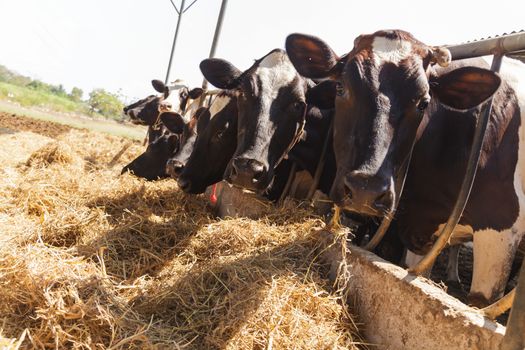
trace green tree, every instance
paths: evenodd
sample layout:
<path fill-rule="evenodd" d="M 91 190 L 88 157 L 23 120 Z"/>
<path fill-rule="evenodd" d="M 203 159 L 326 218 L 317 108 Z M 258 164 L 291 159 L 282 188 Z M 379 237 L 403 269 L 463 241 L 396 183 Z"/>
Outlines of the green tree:
<path fill-rule="evenodd" d="M 50 85 L 50 92 L 55 95 L 59 96 L 66 97 L 67 95 L 66 91 L 62 84 L 58 84 L 60 85 Z"/>
<path fill-rule="evenodd" d="M 94 89 L 89 95 L 88 103 L 90 107 L 92 112 L 97 112 L 107 117 L 112 118 L 118 119 L 120 117 L 123 106 L 124 106 L 122 102 L 118 99 L 117 95 L 108 92 L 103 89 Z"/>
<path fill-rule="evenodd" d="M 73 87 L 70 94 L 68 95 L 70 99 L 76 102 L 80 102 L 82 99 L 83 94 L 83 90 L 77 87 Z"/>

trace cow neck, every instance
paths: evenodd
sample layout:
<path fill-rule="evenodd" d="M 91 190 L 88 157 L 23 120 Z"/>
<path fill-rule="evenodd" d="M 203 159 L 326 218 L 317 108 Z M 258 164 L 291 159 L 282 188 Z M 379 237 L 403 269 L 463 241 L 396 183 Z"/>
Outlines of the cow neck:
<path fill-rule="evenodd" d="M 283 159 L 287 158 L 290 151 L 299 141 L 303 135 L 306 122 L 306 116 L 308 108 L 308 104 L 305 104 L 305 106 L 302 118 L 301 124 L 296 133 L 292 141 L 288 146 L 284 153 L 282 155 L 278 160 L 274 166 L 274 170 L 281 163 Z"/>

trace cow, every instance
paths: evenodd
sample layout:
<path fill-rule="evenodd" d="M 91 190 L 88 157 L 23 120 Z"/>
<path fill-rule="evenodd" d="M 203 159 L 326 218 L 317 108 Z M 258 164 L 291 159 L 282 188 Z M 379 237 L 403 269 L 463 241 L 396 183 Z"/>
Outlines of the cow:
<path fill-rule="evenodd" d="M 174 154 L 168 161 L 166 165 L 166 170 L 173 178 L 177 178 L 184 168 L 194 149 L 194 144 L 199 136 L 207 139 L 206 128 L 211 121 L 212 126 L 208 129 L 216 131 L 216 135 L 208 139 L 211 144 L 219 142 L 223 136 L 228 136 L 228 130 L 232 130 L 232 126 L 236 128 L 237 122 L 237 104 L 236 97 L 231 93 L 227 91 L 220 91 L 213 99 L 209 107 L 201 107 L 186 125 L 181 136 L 181 143 L 179 151 Z M 229 154 L 227 146 L 226 149 L 217 149 L 219 158 L 223 158 L 225 154 Z M 191 185 L 179 180 L 179 185 L 184 191 L 186 186 Z M 219 159 L 209 160 L 216 163 Z M 227 135 L 223 135 L 225 130 Z M 207 168 L 211 164 L 206 164 Z M 228 160 L 232 157 L 230 155 Z M 203 171 L 204 168 L 199 170 Z"/>
<path fill-rule="evenodd" d="M 180 84 L 168 87 L 158 80 L 152 80 L 152 85 L 159 95 L 151 95 L 143 99 L 124 107 L 124 112 L 135 124 L 148 126 L 147 140 L 148 144 L 146 151 L 122 169 L 122 173 L 130 171 L 135 175 L 151 181 L 170 176 L 166 172 L 166 162 L 179 147 L 180 134 L 184 126 L 184 116 L 194 113 L 199 104 L 199 99 L 204 92 L 201 88 L 188 89 L 185 85 Z M 171 90 L 178 90 L 178 94 L 172 94 Z M 177 112 L 172 112 L 175 105 Z"/>
<path fill-rule="evenodd" d="M 165 170 L 167 160 L 176 152 L 179 147 L 179 138 L 185 124 L 180 114 L 173 112 L 165 112 L 160 117 L 158 126 L 154 128 L 149 128 L 147 137 L 149 141 L 145 151 L 122 169 L 121 174 L 129 172 L 139 177 L 144 178 L 149 181 L 165 178 L 169 176 Z"/>
<path fill-rule="evenodd" d="M 253 63 L 250 68 L 243 72 L 224 59 L 206 59 L 200 63 L 201 72 L 210 83 L 219 88 L 232 91 L 237 94 L 238 120 L 237 148 L 226 169 L 224 177 L 230 183 L 262 194 L 270 187 L 276 168 L 301 137 L 307 115 L 312 109 L 306 105 L 306 94 L 309 86 L 314 86 L 313 82 L 300 76 L 294 68 L 283 49 L 275 49 Z"/>
<path fill-rule="evenodd" d="M 320 38 L 302 34 L 291 34 L 286 41 L 287 52 L 296 69 L 306 77 L 332 80 L 338 84 L 335 105 L 334 143 L 337 165 L 336 177 L 330 196 L 340 207 L 373 217 L 391 214 L 395 202 L 400 193 L 393 185 L 414 144 L 412 159 L 392 229 L 397 231 L 406 247 L 415 254 L 424 254 L 430 249 L 453 207 L 463 178 L 475 126 L 480 110 L 477 106 L 493 96 L 494 104 L 469 202 L 452 238 L 452 244 L 473 238 L 474 253 L 473 280 L 468 298 L 470 303 L 479 306 L 487 304 L 502 296 L 516 248 L 525 230 L 523 179 L 521 172 L 524 168 L 521 125 L 524 114 L 524 96 L 515 79 L 503 78 L 488 70 L 482 58 L 450 62 L 450 53 L 446 48 L 426 46 L 404 30 L 387 30 L 357 37 L 352 50 L 341 58 Z"/>
<path fill-rule="evenodd" d="M 152 95 L 124 107 L 124 114 L 127 115 L 134 124 L 152 126 L 159 121 L 158 118 L 162 111 L 173 111 L 177 112 L 187 119 L 196 112 L 199 105 L 199 99 L 205 91 L 201 88 L 196 88 L 189 90 L 188 87 L 182 84 L 177 84 L 171 87 L 167 86 L 159 80 L 152 80 L 152 87 L 160 94 L 156 95 Z M 171 90 L 177 90 L 178 94 L 172 94 Z"/>

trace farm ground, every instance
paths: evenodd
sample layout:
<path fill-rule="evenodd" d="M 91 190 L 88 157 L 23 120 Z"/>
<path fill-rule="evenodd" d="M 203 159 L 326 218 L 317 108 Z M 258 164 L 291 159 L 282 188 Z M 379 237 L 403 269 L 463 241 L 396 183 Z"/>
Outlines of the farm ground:
<path fill-rule="evenodd" d="M 143 140 L 146 133 L 146 127 L 142 126 L 133 125 L 129 123 L 119 123 L 113 120 L 88 118 L 89 117 L 72 113 L 61 113 L 33 107 L 26 107 L 0 99 L 0 113 L 4 114 L 10 114 L 23 115 L 32 119 L 44 121 L 76 128 L 85 129 L 121 137 L 130 138 L 136 140 Z"/>
<path fill-rule="evenodd" d="M 238 219 L 216 220 L 208 211 L 206 198 L 199 196 L 185 196 L 171 180 L 145 182 L 127 174 L 120 177 L 120 169 L 144 149 L 136 140 L 116 162 L 114 156 L 130 141 L 119 137 L 16 116 L 0 113 L 0 296 L 0 348 L 50 348 L 121 349 L 125 348 L 200 349 L 226 348 L 231 349 L 349 349 L 358 347 L 357 327 L 340 297 L 322 277 L 325 272 L 316 255 L 317 230 L 323 226 L 322 221 L 310 212 L 294 208 L 269 209 L 261 220 Z"/>

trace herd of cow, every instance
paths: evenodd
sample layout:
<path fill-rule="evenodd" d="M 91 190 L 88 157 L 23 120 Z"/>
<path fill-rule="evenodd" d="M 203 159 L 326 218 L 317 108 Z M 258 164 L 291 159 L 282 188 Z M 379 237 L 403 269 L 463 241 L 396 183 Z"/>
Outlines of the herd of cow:
<path fill-rule="evenodd" d="M 525 116 L 525 64 L 505 57 L 500 75 L 490 71 L 483 58 L 453 61 L 446 47 L 429 47 L 402 30 L 390 30 L 357 37 L 351 51 L 339 57 L 324 41 L 312 36 L 292 33 L 286 40 L 286 50 L 274 49 L 243 72 L 224 59 L 205 59 L 200 64 L 201 72 L 208 81 L 220 90 L 206 91 L 200 88 L 174 87 L 179 94 L 170 94 L 174 89 L 157 80 L 151 82 L 158 93 L 125 107 L 124 111 L 135 123 L 149 126 L 147 151 L 123 169 L 150 180 L 170 176 L 177 179 L 180 188 L 187 193 L 203 193 L 207 187 L 223 180 L 277 201 L 283 191 L 293 164 L 314 176 L 319 170 L 321 175 L 315 186 L 363 227 L 373 225 L 384 215 L 395 215 L 383 245 L 400 243 L 406 248 L 405 264 L 412 265 L 429 250 L 452 210 L 464 175 L 477 119 L 483 103 L 493 97 L 493 106 L 471 195 L 461 220 L 453 234 L 451 246 L 473 241 L 473 277 L 469 298 L 471 304 L 481 306 L 493 302 L 503 295 L 517 248 L 525 231 L 525 173 L 522 120 Z M 400 184 L 408 165 L 402 194 Z M 458 281 L 457 270 L 451 274 Z"/>

